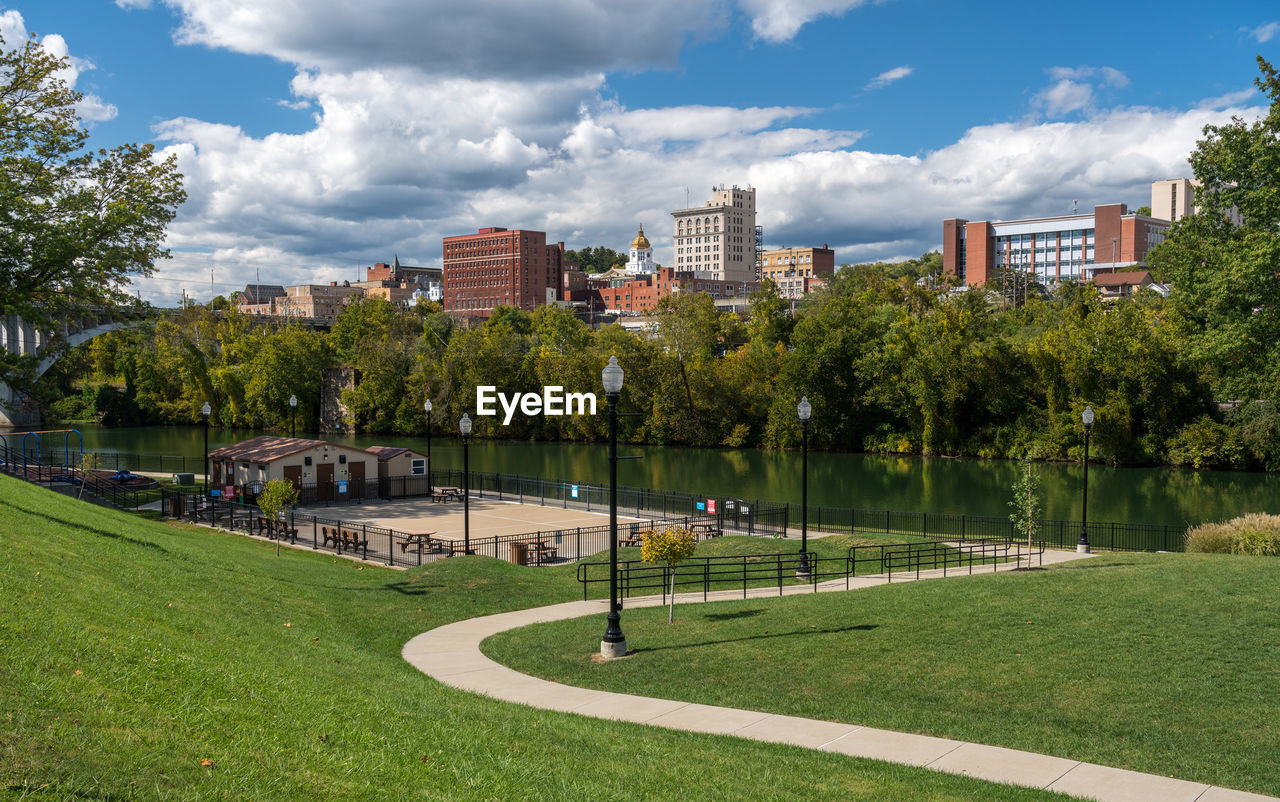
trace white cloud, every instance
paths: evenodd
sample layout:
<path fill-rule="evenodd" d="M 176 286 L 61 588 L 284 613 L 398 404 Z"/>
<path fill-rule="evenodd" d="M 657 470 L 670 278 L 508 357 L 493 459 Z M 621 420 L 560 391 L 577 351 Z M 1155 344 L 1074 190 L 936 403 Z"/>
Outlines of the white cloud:
<path fill-rule="evenodd" d="M 1034 95 L 1033 106 L 1049 117 L 1061 117 L 1076 112 L 1093 113 L 1096 109 L 1095 97 L 1098 88 L 1125 88 L 1130 81 L 1123 72 L 1107 66 L 1098 68 L 1086 67 L 1055 67 L 1047 70 L 1054 83 Z"/>
<path fill-rule="evenodd" d="M 757 37 L 769 42 L 781 42 L 790 40 L 807 23 L 822 16 L 838 16 L 865 4 L 868 0 L 738 0 L 740 6 L 751 18 L 752 29 Z"/>
<path fill-rule="evenodd" d="M 223 48 L 244 53 L 263 54 L 307 68 L 339 72 L 362 69 L 413 68 L 439 75 L 510 78 L 545 75 L 570 75 L 605 70 L 673 67 L 687 38 L 723 30 L 727 23 L 725 0 L 698 3 L 670 0 L 620 3 L 609 0 L 549 0 L 513 3 L 508 0 L 367 0 L 358 4 L 343 0 L 185 0 L 161 0 L 182 15 L 177 41 Z"/>
<path fill-rule="evenodd" d="M 1280 21 L 1271 21 L 1261 25 L 1253 29 L 1243 29 L 1260 43 L 1267 43 L 1278 34 L 1280 34 Z"/>
<path fill-rule="evenodd" d="M 886 71 L 878 75 L 864 86 L 864 89 L 870 90 L 882 88 L 899 79 L 909 76 L 913 72 L 913 68 L 907 65 L 903 65 Z"/>
<path fill-rule="evenodd" d="M 139 9 L 143 10 L 152 8 L 152 0 L 115 0 L 115 5 L 123 9 L 130 10 Z"/>
<path fill-rule="evenodd" d="M 1241 106 L 1256 96 L 1258 91 L 1254 88 L 1250 87 L 1216 97 L 1201 100 L 1196 105 L 1202 108 L 1221 109 Z"/>

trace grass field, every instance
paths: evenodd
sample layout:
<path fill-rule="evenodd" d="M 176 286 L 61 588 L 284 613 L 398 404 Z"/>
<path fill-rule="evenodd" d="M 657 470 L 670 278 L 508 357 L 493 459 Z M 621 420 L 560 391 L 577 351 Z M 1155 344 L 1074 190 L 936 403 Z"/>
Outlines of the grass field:
<path fill-rule="evenodd" d="M 736 739 L 675 732 L 528 709 L 449 689 L 423 676 L 399 657 L 402 645 L 415 634 L 453 620 L 575 598 L 580 594 L 571 569 L 523 568 L 484 558 L 453 558 L 409 573 L 363 565 L 329 555 L 285 549 L 278 559 L 271 543 L 191 527 L 163 524 L 73 500 L 0 476 L 0 791 L 9 796 L 124 798 L 303 798 L 596 799 L 606 797 L 729 799 L 1048 799 L 1056 796 L 912 768 Z"/>
<path fill-rule="evenodd" d="M 1236 788 L 1280 795 L 1280 559 L 1173 554 L 1169 555 L 1106 555 L 1045 570 L 881 587 L 847 593 L 676 607 L 676 625 L 667 625 L 665 608 L 624 610 L 622 625 L 634 658 L 601 665 L 589 660 L 599 625 L 590 619 L 538 625 L 491 637 L 483 646 L 491 658 L 530 674 L 580 686 L 839 721 L 1005 746 Z"/>

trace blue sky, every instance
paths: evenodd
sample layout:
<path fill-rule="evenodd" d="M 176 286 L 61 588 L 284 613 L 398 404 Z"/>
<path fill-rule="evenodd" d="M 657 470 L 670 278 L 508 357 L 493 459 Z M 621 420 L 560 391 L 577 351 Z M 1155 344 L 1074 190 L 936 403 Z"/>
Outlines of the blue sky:
<path fill-rule="evenodd" d="M 538 228 L 569 245 L 623 246 L 643 222 L 663 263 L 671 263 L 669 211 L 682 203 L 686 186 L 699 201 L 713 183 L 754 184 L 770 245 L 833 244 L 841 261 L 907 258 L 938 246 L 942 217 L 996 218 L 1067 211 L 1071 202 L 1144 204 L 1150 180 L 1186 174 L 1185 160 L 1203 124 L 1259 113 L 1264 99 L 1251 90 L 1256 54 L 1280 61 L 1280 9 L 1273 3 L 1178 3 L 974 4 L 829 0 L 724 0 L 720 2 L 545 0 L 541 3 L 277 0 L 0 0 L 0 32 L 54 35 L 74 60 L 76 87 L 89 94 L 94 143 L 151 140 L 179 156 L 192 198 L 170 231 L 175 257 L 140 288 L 163 303 L 183 289 L 207 296 L 209 269 L 224 290 L 260 275 L 281 284 L 352 276 L 356 265 L 391 259 L 430 264 L 440 260 L 440 237 L 487 225 Z"/>

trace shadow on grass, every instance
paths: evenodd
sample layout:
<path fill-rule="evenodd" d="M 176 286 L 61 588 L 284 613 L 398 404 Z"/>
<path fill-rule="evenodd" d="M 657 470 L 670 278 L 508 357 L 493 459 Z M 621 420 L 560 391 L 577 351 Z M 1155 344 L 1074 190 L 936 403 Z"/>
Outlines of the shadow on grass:
<path fill-rule="evenodd" d="M 822 629 L 807 629 L 790 632 L 768 633 L 740 637 L 683 644 L 635 649 L 636 653 L 685 649 L 705 646 L 765 639 L 790 637 L 806 635 L 835 634 L 854 631 L 868 631 L 877 628 L 877 624 L 864 624 L 845 627 Z"/>
<path fill-rule="evenodd" d="M 170 552 L 162 546 L 152 542 L 141 540 L 117 533 L 73 522 L 48 514 L 14 505 L 0 500 L 0 504 L 24 514 L 38 517 L 73 531 L 81 531 L 96 534 L 100 536 L 124 541 L 131 544 L 154 550 L 166 555 Z"/>
<path fill-rule="evenodd" d="M 723 613 L 709 614 L 705 616 L 706 620 L 713 621 L 722 621 L 752 617 L 758 615 L 762 614 L 766 611 L 760 608 L 753 608 L 731 613 Z"/>

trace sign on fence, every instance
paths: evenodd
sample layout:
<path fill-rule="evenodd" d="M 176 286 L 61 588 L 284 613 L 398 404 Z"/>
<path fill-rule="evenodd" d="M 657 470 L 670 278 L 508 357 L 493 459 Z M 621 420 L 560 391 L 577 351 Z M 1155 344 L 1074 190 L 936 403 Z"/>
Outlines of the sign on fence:
<path fill-rule="evenodd" d="M 579 497 L 579 486 L 575 484 L 570 486 L 571 492 L 571 497 L 575 499 Z"/>
<path fill-rule="evenodd" d="M 707 499 L 706 506 L 708 513 L 712 514 L 716 514 L 716 499 Z"/>
<path fill-rule="evenodd" d="M 338 488 L 337 492 L 340 494 L 346 494 L 348 491 L 348 482 L 345 480 L 341 480 L 337 482 Z"/>

